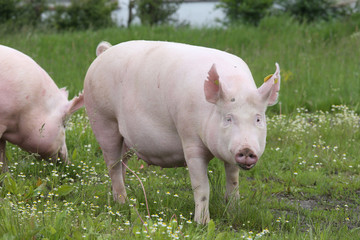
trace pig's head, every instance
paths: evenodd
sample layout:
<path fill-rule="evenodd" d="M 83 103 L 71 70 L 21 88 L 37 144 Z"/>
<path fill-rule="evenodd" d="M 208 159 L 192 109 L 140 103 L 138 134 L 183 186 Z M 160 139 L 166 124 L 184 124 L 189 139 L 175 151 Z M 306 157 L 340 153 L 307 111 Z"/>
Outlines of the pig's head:
<path fill-rule="evenodd" d="M 47 159 L 51 158 L 53 160 L 60 158 L 61 161 L 68 162 L 68 158 L 67 149 L 65 138 L 65 128 L 67 119 L 76 111 L 82 107 L 84 103 L 82 94 L 76 97 L 69 101 L 67 100 L 68 92 L 64 89 L 60 89 L 61 93 L 61 98 L 59 101 L 50 103 L 55 105 L 52 109 L 38 124 L 39 124 L 37 128 L 33 130 L 35 134 L 32 134 L 32 142 L 28 143 L 31 149 L 28 149 L 32 152 L 37 152 L 42 158 Z"/>
<path fill-rule="evenodd" d="M 267 107 L 276 104 L 280 87 L 280 68 L 276 62 L 276 71 L 272 76 L 267 78 L 260 88 L 256 88 L 250 72 L 241 76 L 225 76 L 223 80 L 217 72 L 215 65 L 212 66 L 208 74 L 208 78 L 204 84 L 204 90 L 206 99 L 209 103 L 214 104 L 212 113 L 208 121 L 206 133 L 207 137 L 207 144 L 211 152 L 217 157 L 230 164 L 235 164 L 246 170 L 251 169 L 257 162 L 260 157 L 264 152 L 266 140 L 266 123 L 265 112 Z M 238 78 L 252 78 L 245 80 Z"/>

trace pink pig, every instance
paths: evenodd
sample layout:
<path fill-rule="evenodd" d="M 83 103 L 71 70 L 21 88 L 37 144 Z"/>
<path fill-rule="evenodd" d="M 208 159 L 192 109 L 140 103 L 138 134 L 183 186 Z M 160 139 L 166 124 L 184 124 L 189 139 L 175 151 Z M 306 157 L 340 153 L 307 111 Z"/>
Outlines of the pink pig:
<path fill-rule="evenodd" d="M 14 49 L 0 45 L 0 161 L 4 166 L 4 170 L 7 170 L 5 151 L 6 140 L 17 145 L 28 152 L 37 153 L 43 158 L 52 158 L 57 159 L 58 155 L 62 161 L 68 162 L 67 153 L 67 149 L 65 141 L 65 124 L 66 120 L 70 115 L 83 106 L 83 96 L 76 97 L 68 102 L 68 92 L 64 89 L 59 89 L 50 77 L 36 62 L 26 55 Z"/>
<path fill-rule="evenodd" d="M 188 166 L 195 202 L 195 213 L 194 220 L 199 223 L 207 223 L 210 219 L 208 206 L 209 202 L 209 183 L 207 173 L 207 165 L 214 156 L 224 162 L 226 174 L 226 199 L 232 194 L 237 197 L 239 167 L 246 170 L 251 169 L 257 162 L 264 151 L 266 139 L 266 123 L 265 112 L 267 107 L 276 103 L 280 86 L 280 70 L 277 63 L 275 73 L 260 88 L 256 87 L 251 73 L 245 62 L 237 56 L 218 50 L 177 43 L 150 41 L 130 41 L 113 46 L 104 42 L 100 43 L 96 51 L 98 56 L 91 65 L 86 76 L 84 86 L 84 101 L 93 131 L 102 149 L 112 182 L 114 200 L 124 203 L 127 197 L 124 183 L 125 167 L 121 164 L 121 160 L 126 161 L 124 155 L 129 149 L 133 149 L 139 158 L 150 164 L 166 167 Z"/>

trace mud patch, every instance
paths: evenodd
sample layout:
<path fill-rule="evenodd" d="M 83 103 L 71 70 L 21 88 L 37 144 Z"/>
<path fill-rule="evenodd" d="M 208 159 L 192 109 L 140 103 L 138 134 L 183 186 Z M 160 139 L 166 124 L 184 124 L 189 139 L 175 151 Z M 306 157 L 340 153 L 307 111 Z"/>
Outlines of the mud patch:
<path fill-rule="evenodd" d="M 313 200 L 299 200 L 297 201 L 300 207 L 304 209 L 311 210 L 315 208 L 316 207 L 318 207 L 318 205 L 317 201 Z"/>

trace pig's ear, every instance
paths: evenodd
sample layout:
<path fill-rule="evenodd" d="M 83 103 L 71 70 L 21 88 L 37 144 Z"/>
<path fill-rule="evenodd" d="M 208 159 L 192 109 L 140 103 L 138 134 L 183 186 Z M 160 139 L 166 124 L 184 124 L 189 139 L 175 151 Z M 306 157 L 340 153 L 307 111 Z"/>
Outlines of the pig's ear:
<path fill-rule="evenodd" d="M 221 84 L 218 73 L 217 72 L 215 64 L 213 64 L 208 73 L 208 76 L 204 83 L 204 90 L 205 96 L 207 101 L 214 104 L 222 97 L 223 93 L 222 87 Z"/>
<path fill-rule="evenodd" d="M 62 95 L 63 93 L 66 98 L 67 100 L 68 98 L 68 89 L 67 91 L 66 87 L 62 88 L 60 90 L 62 93 Z"/>
<path fill-rule="evenodd" d="M 96 56 L 98 56 L 104 52 L 111 47 L 113 46 L 109 43 L 105 41 L 103 41 L 99 43 L 96 49 Z"/>
<path fill-rule="evenodd" d="M 257 88 L 264 101 L 267 101 L 268 106 L 271 106 L 277 103 L 280 87 L 280 78 L 281 80 L 280 73 L 280 68 L 277 62 L 276 65 L 276 70 L 274 74 L 267 76 L 264 80 L 264 82 L 261 87 Z"/>
<path fill-rule="evenodd" d="M 84 98 L 83 93 L 80 93 L 79 96 L 73 98 L 69 103 L 68 110 L 67 108 L 67 113 L 66 113 L 68 116 L 72 114 L 76 111 L 80 109 L 82 106 L 83 108 L 84 102 Z"/>

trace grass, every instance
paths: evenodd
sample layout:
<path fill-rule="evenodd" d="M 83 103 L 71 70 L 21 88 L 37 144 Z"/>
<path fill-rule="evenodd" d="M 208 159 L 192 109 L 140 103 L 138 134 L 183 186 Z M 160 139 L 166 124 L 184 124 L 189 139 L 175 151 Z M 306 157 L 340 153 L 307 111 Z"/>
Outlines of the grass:
<path fill-rule="evenodd" d="M 253 170 L 240 172 L 240 201 L 229 205 L 223 200 L 225 177 L 222 163 L 216 159 L 211 162 L 209 169 L 211 188 L 210 210 L 213 222 L 207 226 L 200 226 L 192 222 L 194 203 L 187 168 L 165 169 L 143 166 L 143 162 L 134 159 L 128 163 L 144 183 L 151 217 L 147 217 L 144 195 L 138 180 L 131 172 L 127 174 L 127 187 L 129 202 L 124 205 L 113 203 L 110 180 L 98 145 L 89 127 L 87 116 L 83 113 L 76 114 L 71 118 L 68 129 L 68 143 L 72 161 L 71 165 L 41 161 L 13 146 L 9 145 L 10 172 L 1 176 L 0 201 L 0 235 L 4 239 L 25 239 L 36 238 L 59 239 L 141 239 L 145 238 L 160 239 L 237 239 L 244 237 L 248 239 L 357 239 L 360 233 L 359 197 L 360 193 L 360 166 L 358 157 L 360 146 L 360 116 L 345 106 L 334 106 L 331 112 L 320 111 L 309 113 L 303 109 L 289 115 L 273 116 L 268 119 L 269 131 L 267 149 L 259 164 Z"/>
<path fill-rule="evenodd" d="M 85 111 L 78 112 L 70 119 L 67 131 L 67 144 L 72 164 L 52 163 L 41 161 L 8 143 L 9 173 L 0 175 L 0 239 L 202 239 L 357 239 L 360 234 L 360 174 L 359 151 L 360 147 L 359 64 L 358 60 L 360 39 L 357 33 L 357 20 L 352 18 L 344 22 L 321 23 L 309 26 L 297 24 L 289 19 L 269 18 L 257 28 L 239 26 L 226 29 L 193 29 L 168 27 L 120 29 L 106 29 L 99 31 L 53 33 L 27 32 L 1 35 L 0 43 L 14 47 L 33 57 L 54 79 L 60 87 L 68 86 L 71 96 L 81 91 L 83 78 L 89 65 L 94 58 L 96 44 L 103 39 L 115 43 L 132 39 L 151 39 L 176 41 L 218 48 L 240 55 L 249 65 L 258 85 L 267 74 L 274 71 L 274 62 L 278 61 L 282 67 L 281 114 L 279 105 L 269 110 L 267 147 L 258 165 L 253 170 L 240 172 L 240 201 L 229 204 L 224 201 L 225 179 L 223 164 L 214 158 L 209 167 L 209 175 L 211 186 L 210 211 L 212 222 L 206 226 L 197 225 L 193 221 L 194 204 L 189 175 L 186 168 L 166 169 L 145 166 L 134 158 L 129 164 L 144 183 L 151 217 L 147 217 L 144 195 L 137 177 L 127 172 L 127 189 L 129 202 L 123 206 L 112 201 L 111 184 L 100 149 L 91 131 Z"/>

